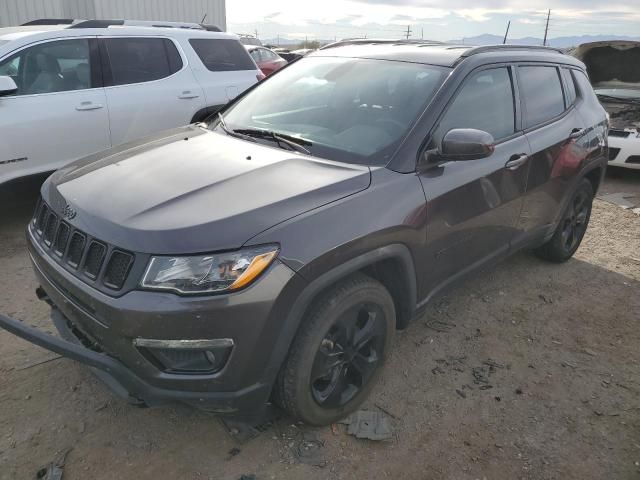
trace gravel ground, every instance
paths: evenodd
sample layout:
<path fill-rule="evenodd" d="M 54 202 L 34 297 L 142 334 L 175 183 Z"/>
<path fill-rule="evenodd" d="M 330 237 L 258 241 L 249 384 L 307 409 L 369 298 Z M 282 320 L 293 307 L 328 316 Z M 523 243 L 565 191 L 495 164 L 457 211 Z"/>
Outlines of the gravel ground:
<path fill-rule="evenodd" d="M 640 328 L 640 217 L 613 205 L 596 200 L 590 229 L 576 257 L 563 266 L 544 263 L 527 253 L 518 254 L 497 267 L 479 273 L 432 303 L 425 315 L 396 337 L 394 351 L 382 379 L 364 408 L 388 412 L 395 431 L 390 442 L 373 442 L 349 437 L 343 425 L 314 430 L 281 418 L 255 439 L 241 445 L 228 436 L 218 419 L 180 405 L 142 410 L 120 402 L 85 368 L 0 331 L 0 480 L 30 479 L 61 451 L 69 448 L 64 479 L 237 479 L 243 474 L 255 474 L 258 479 L 343 479 L 366 478 L 423 479 L 640 479 Z M 36 285 L 25 249 L 23 230 L 37 196 L 37 181 L 4 191 L 0 221 L 0 310 L 50 332 L 47 307 L 34 298 Z M 610 172 L 603 193 L 640 192 L 640 176 L 635 172 Z"/>

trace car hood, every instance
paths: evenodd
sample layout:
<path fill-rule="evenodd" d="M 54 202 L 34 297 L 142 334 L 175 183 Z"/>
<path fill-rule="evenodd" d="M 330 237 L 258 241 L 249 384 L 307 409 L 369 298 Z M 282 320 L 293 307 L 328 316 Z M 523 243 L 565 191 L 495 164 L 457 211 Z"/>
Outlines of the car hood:
<path fill-rule="evenodd" d="M 58 171 L 42 187 L 43 198 L 58 212 L 66 212 L 70 223 L 95 237 L 123 248 L 138 252 L 160 254 L 198 253 L 239 248 L 255 235 L 279 223 L 368 188 L 370 184 L 370 169 L 366 167 L 322 160 L 264 145 L 234 138 L 195 126 L 189 126 L 80 160 Z"/>
<path fill-rule="evenodd" d="M 567 52 L 582 61 L 587 67 L 591 82 L 594 87 L 609 88 L 640 87 L 640 41 L 625 41 L 605 41 L 585 43 Z"/>

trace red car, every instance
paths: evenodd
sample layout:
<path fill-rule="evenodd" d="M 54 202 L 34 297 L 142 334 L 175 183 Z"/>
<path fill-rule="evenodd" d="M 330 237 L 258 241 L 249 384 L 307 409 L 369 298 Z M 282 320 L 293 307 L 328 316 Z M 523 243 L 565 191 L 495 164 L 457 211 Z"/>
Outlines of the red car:
<path fill-rule="evenodd" d="M 248 51 L 253 59 L 265 76 L 268 76 L 287 65 L 287 61 L 271 50 L 260 46 L 249 45 L 245 45 L 245 47 Z"/>

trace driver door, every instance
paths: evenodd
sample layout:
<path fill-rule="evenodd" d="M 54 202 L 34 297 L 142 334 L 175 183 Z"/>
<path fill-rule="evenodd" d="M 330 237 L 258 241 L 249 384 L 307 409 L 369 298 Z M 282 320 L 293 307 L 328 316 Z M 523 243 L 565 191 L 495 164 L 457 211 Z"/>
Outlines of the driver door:
<path fill-rule="evenodd" d="M 512 69 L 506 66 L 475 71 L 466 79 L 435 128 L 429 149 L 438 148 L 445 134 L 453 128 L 471 128 L 486 131 L 495 138 L 495 151 L 484 159 L 433 163 L 422 168 L 420 178 L 427 198 L 428 224 L 427 229 L 428 291 L 434 291 L 459 276 L 488 261 L 505 255 L 516 230 L 523 202 L 528 172 L 529 145 L 518 124 Z"/>

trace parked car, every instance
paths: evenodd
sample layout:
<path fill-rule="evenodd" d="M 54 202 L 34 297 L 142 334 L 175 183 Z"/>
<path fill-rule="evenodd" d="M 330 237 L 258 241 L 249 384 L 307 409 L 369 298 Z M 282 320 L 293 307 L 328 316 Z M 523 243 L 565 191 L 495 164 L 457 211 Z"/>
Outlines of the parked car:
<path fill-rule="evenodd" d="M 202 120 L 256 82 L 261 73 L 235 36 L 206 30 L 200 25 L 163 22 L 162 27 L 153 27 L 153 22 L 123 22 L 88 21 L 57 25 L 36 25 L 0 29 L 0 167 L 0 184 L 24 176 L 52 171 L 87 155 L 167 129 Z"/>
<path fill-rule="evenodd" d="M 602 104 L 609 114 L 611 123 L 609 131 L 609 165 L 635 169 L 640 169 L 640 67 L 640 41 L 601 41 L 583 44 L 570 53 L 585 63 L 595 92 Z"/>
<path fill-rule="evenodd" d="M 249 53 L 264 75 L 268 77 L 270 75 L 279 70 L 289 63 L 279 55 L 271 50 L 264 47 L 250 46 L 245 46 L 245 47 Z"/>
<path fill-rule="evenodd" d="M 58 171 L 46 181 L 26 236 L 40 288 L 37 296 L 51 305 L 52 319 L 64 340 L 2 315 L 0 325 L 20 337 L 91 366 L 119 393 L 140 405 L 179 401 L 221 414 L 258 414 L 270 397 L 296 418 L 313 425 L 328 425 L 355 410 L 369 394 L 389 354 L 396 329 L 405 329 L 436 294 L 467 274 L 525 248 L 533 248 L 542 259 L 566 262 L 578 248 L 589 223 L 592 202 L 607 166 L 606 115 L 591 88 L 582 62 L 543 47 L 423 45 L 397 44 L 336 47 L 313 53 L 236 99 L 208 124 L 189 125 L 138 144 L 131 144 L 83 159 Z"/>
<path fill-rule="evenodd" d="M 304 48 L 306 49 L 300 49 L 289 52 L 295 55 L 300 55 L 298 56 L 302 57 L 306 56 L 315 51 L 314 49 L 308 49 Z"/>
<path fill-rule="evenodd" d="M 244 45 L 262 46 L 262 42 L 256 37 L 251 35 L 245 34 L 238 34 L 241 43 Z"/>

